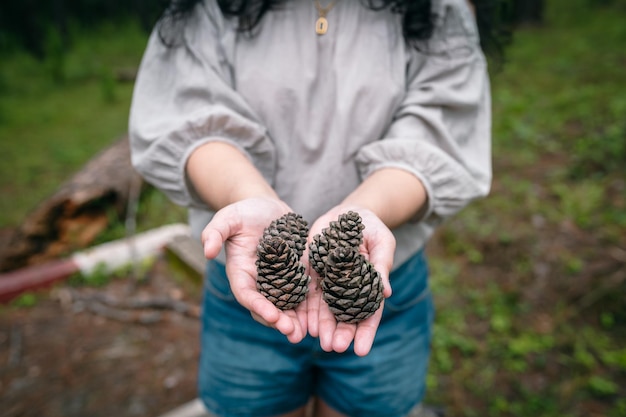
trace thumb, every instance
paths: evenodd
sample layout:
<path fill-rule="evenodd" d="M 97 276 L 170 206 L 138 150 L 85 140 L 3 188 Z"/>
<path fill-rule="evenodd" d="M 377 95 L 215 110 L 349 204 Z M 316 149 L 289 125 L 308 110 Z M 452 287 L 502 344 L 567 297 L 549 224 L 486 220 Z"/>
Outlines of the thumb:
<path fill-rule="evenodd" d="M 374 268 L 379 272 L 384 288 L 384 296 L 387 298 L 391 296 L 392 291 L 389 279 L 390 271 L 392 267 L 395 250 L 395 240 L 388 241 L 390 242 L 384 241 L 376 245 L 371 249 L 369 261 L 373 264 Z"/>
<path fill-rule="evenodd" d="M 208 259 L 213 259 L 217 257 L 221 250 L 223 244 L 229 239 L 232 234 L 232 229 L 230 224 L 218 211 L 202 232 L 202 239 L 205 257 Z"/>
<path fill-rule="evenodd" d="M 202 235 L 203 243 L 204 254 L 207 259 L 213 259 L 217 257 L 221 250 L 223 244 L 227 239 L 216 229 L 205 229 Z"/>

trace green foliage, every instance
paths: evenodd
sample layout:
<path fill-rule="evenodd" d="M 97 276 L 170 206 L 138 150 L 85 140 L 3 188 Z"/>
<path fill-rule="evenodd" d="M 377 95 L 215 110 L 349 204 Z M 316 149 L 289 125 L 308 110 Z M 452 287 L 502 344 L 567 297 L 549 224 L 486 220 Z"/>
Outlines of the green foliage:
<path fill-rule="evenodd" d="M 63 41 L 61 35 L 58 30 L 50 29 L 48 34 L 45 38 L 45 46 L 44 44 L 46 58 L 45 61 L 45 67 L 54 83 L 59 84 L 65 82 L 65 54 Z"/>
<path fill-rule="evenodd" d="M 151 28 L 166 6 L 167 1 L 135 1 L 113 0 L 74 0 L 69 2 L 61 0 L 51 0 L 43 2 L 22 1 L 16 2 L 4 2 L 0 19 L 0 53 L 17 49 L 25 50 L 37 57 L 47 59 L 50 53 L 48 37 L 51 31 L 61 34 L 63 50 L 78 39 L 76 28 L 81 32 L 100 26 L 107 22 L 117 22 L 133 19 L 140 22 L 142 27 L 146 30 Z"/>
<path fill-rule="evenodd" d="M 28 292 L 20 295 L 11 301 L 10 305 L 15 307 L 22 308 L 27 308 L 34 307 L 37 303 L 37 295 L 33 293 Z"/>
<path fill-rule="evenodd" d="M 578 181 L 573 183 L 569 183 L 561 182 L 552 184 L 552 189 L 558 200 L 559 218 L 570 219 L 583 228 L 597 225 L 599 218 L 599 214 L 606 202 L 605 194 L 605 188 L 601 182 L 595 181 Z"/>
<path fill-rule="evenodd" d="M 105 264 L 99 264 L 93 272 L 87 275 L 80 273 L 73 274 L 68 280 L 68 284 L 74 286 L 85 286 L 102 287 L 108 284 L 114 277 L 110 272 Z"/>
<path fill-rule="evenodd" d="M 115 77 L 112 70 L 108 68 L 103 68 L 100 73 L 100 81 L 101 95 L 104 102 L 109 103 L 115 103 L 118 99 L 116 91 L 117 87 L 117 83 Z"/>
<path fill-rule="evenodd" d="M 162 192 L 151 186 L 145 186 L 140 196 L 135 220 L 137 224 L 135 232 L 140 232 L 156 228 L 166 224 L 181 223 L 186 223 L 187 219 L 187 209 L 173 204 Z M 121 217 L 113 208 L 108 211 L 108 221 L 109 227 L 102 233 L 97 238 L 94 245 L 120 239 L 127 237 L 131 230 L 127 230 L 126 219 Z"/>
<path fill-rule="evenodd" d="M 626 194 L 624 190 L 626 174 L 626 74 L 624 70 L 626 35 L 626 7 L 615 1 L 602 7 L 591 0 L 557 1 L 547 2 L 546 25 L 518 30 L 502 71 L 493 73 L 494 145 L 494 189 L 487 199 L 474 203 L 443 226 L 438 235 L 439 251 L 431 263 L 432 286 L 437 307 L 432 354 L 427 402 L 448 406 L 450 416 L 505 416 L 582 417 L 595 407 L 599 415 L 626 416 L 626 348 L 626 313 L 623 306 L 624 284 L 600 296 L 594 304 L 596 310 L 578 305 L 577 296 L 567 294 L 584 280 L 587 293 L 608 282 L 608 274 L 594 269 L 601 261 L 610 264 L 606 251 L 626 245 Z M 619 260 L 609 272 L 622 268 Z"/>
<path fill-rule="evenodd" d="M 573 152 L 574 162 L 570 172 L 574 179 L 602 176 L 617 171 L 624 171 L 624 164 L 626 161 L 626 122 L 620 121 L 601 128 L 586 135 L 581 136 L 575 139 L 573 146 Z M 626 108 L 619 112 L 623 115 L 626 114 Z"/>
<path fill-rule="evenodd" d="M 513 159 L 526 158 L 531 151 L 569 153 L 576 162 L 572 167 L 573 174 L 582 177 L 609 172 L 614 169 L 624 170 L 625 151 L 624 122 L 626 87 L 624 80 L 622 45 L 626 42 L 625 26 L 609 23 L 623 18 L 614 9 L 590 8 L 582 0 L 578 6 L 555 1 L 547 2 L 549 23 L 546 27 L 516 32 L 514 45 L 509 51 L 509 63 L 503 73 L 497 73 L 494 80 L 495 146 L 516 149 Z"/>
<path fill-rule="evenodd" d="M 178 223 L 186 223 L 187 219 L 187 211 L 185 208 L 175 205 L 160 191 L 152 187 L 146 187 L 141 196 L 137 213 L 139 229 L 146 230 L 161 226 L 165 224 Z"/>
<path fill-rule="evenodd" d="M 626 348 L 619 349 L 606 351 L 601 352 L 601 360 L 606 366 L 626 372 Z"/>
<path fill-rule="evenodd" d="M 83 286 L 96 287 L 103 287 L 110 283 L 113 279 L 125 279 L 132 277 L 138 279 L 145 276 L 152 266 L 154 262 L 154 258 L 149 257 L 142 260 L 136 264 L 130 263 L 113 270 L 107 265 L 103 263 L 96 266 L 95 269 L 88 274 L 78 273 L 73 274 L 67 281 L 69 285 L 79 287 Z"/>
<path fill-rule="evenodd" d="M 611 410 L 609 414 L 609 417 L 626 417 L 626 399 L 620 399 L 616 401 L 614 406 Z"/>
<path fill-rule="evenodd" d="M 614 382 L 601 376 L 596 375 L 589 378 L 588 382 L 588 386 L 591 392 L 595 395 L 601 397 L 610 396 L 614 395 L 618 393 L 619 389 L 618 385 Z"/>
<path fill-rule="evenodd" d="M 25 52 L 15 51 L 4 58 L 0 70 L 0 154 L 4 156 L 0 167 L 0 189 L 3 195 L 11 195 L 10 199 L 0 197 L 0 227 L 17 225 L 25 215 L 92 157 L 126 132 L 132 84 L 116 82 L 114 74 L 118 69 L 137 68 L 145 46 L 146 34 L 134 24 L 129 22 L 123 26 L 111 25 L 98 28 L 77 38 L 71 49 L 65 52 L 58 51 L 58 39 L 50 41 L 50 49 L 58 52 L 48 56 L 45 66 Z"/>

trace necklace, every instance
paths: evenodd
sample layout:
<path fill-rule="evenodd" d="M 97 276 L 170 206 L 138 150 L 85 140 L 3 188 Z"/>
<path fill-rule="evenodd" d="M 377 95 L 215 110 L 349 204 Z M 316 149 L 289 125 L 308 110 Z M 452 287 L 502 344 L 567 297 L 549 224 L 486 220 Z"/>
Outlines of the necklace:
<path fill-rule="evenodd" d="M 316 20 L 315 27 L 316 33 L 319 35 L 323 35 L 327 33 L 328 27 L 328 22 L 326 18 L 327 13 L 334 7 L 338 0 L 333 0 L 328 6 L 322 7 L 319 0 L 315 0 L 315 6 L 317 10 L 318 14 L 318 19 Z"/>

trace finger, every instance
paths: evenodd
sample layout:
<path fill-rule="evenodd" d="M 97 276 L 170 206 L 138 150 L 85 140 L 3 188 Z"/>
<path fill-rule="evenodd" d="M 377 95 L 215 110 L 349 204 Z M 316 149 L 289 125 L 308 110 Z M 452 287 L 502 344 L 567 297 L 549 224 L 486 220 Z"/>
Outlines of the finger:
<path fill-rule="evenodd" d="M 325 302 L 320 298 L 319 304 L 318 325 L 318 334 L 321 348 L 327 352 L 333 351 L 333 339 L 337 324 L 335 317 L 329 309 Z"/>
<path fill-rule="evenodd" d="M 306 334 L 294 312 L 290 310 L 293 314 L 293 316 L 288 312 L 281 313 L 281 317 L 274 323 L 270 323 L 257 314 L 252 312 L 250 314 L 254 320 L 263 325 L 274 329 L 286 336 L 291 343 L 298 343 L 302 341 L 306 335 Z"/>
<path fill-rule="evenodd" d="M 259 315 L 251 311 L 251 315 L 255 321 L 267 327 L 271 327 L 285 335 L 291 343 L 299 343 L 303 339 L 305 335 L 296 317 L 289 317 L 289 315 L 284 313 L 282 315 L 286 317 L 281 317 L 274 323 L 267 322 Z M 291 326 L 290 323 L 295 325 Z"/>
<path fill-rule="evenodd" d="M 249 266 L 254 260 L 250 260 L 245 256 L 236 256 L 231 256 L 226 265 L 226 272 L 229 279 L 230 286 L 234 296 L 239 303 L 251 312 L 255 314 L 268 325 L 273 326 L 278 319 L 280 311 L 267 299 L 259 292 L 256 286 L 256 270 Z"/>
<path fill-rule="evenodd" d="M 357 326 L 353 324 L 343 323 L 338 323 L 335 331 L 333 337 L 332 349 L 336 352 L 341 353 L 345 352 L 353 341 L 355 337 Z"/>
<path fill-rule="evenodd" d="M 286 335 L 288 339 L 291 343 L 299 343 L 306 336 L 306 332 L 304 327 L 303 327 L 301 322 L 296 311 L 294 310 L 288 310 L 283 312 L 283 316 L 290 320 L 293 325 L 293 331 Z"/>
<path fill-rule="evenodd" d="M 233 226 L 222 209 L 216 213 L 203 231 L 201 237 L 203 244 L 205 256 L 209 259 L 213 259 L 218 256 L 222 246 L 233 234 Z"/>
<path fill-rule="evenodd" d="M 395 251 L 395 241 L 393 238 L 387 239 L 382 239 L 378 239 L 371 249 L 370 252 L 369 261 L 373 264 L 375 269 L 379 272 L 383 285 L 383 295 L 387 298 L 391 296 L 392 291 L 389 279 L 389 273 L 392 267 Z"/>
<path fill-rule="evenodd" d="M 354 351 L 357 356 L 366 356 L 371 350 L 382 316 L 383 307 L 382 304 L 378 311 L 374 315 L 358 324 L 354 338 Z"/>
<path fill-rule="evenodd" d="M 242 269 L 232 268 L 232 263 L 227 265 L 227 273 L 230 277 L 231 289 L 238 302 L 252 313 L 255 320 L 267 326 L 272 327 L 279 331 L 284 335 L 302 338 L 302 328 L 294 312 L 292 312 L 292 318 L 286 315 L 257 290 L 253 275 L 253 271 L 245 271 Z M 236 264 L 239 263 L 237 257 L 230 260 Z"/>
<path fill-rule="evenodd" d="M 267 327 L 273 327 L 269 322 L 265 321 L 262 317 L 257 314 L 253 312 L 250 312 L 250 313 L 254 320 L 263 325 Z"/>
<path fill-rule="evenodd" d="M 305 300 L 297 306 L 295 310 L 294 310 L 296 317 L 298 323 L 302 332 L 302 338 L 304 338 L 308 331 L 308 305 L 309 301 L 306 297 Z"/>
<path fill-rule="evenodd" d="M 307 321 L 308 325 L 307 328 L 310 335 L 317 338 L 319 335 L 320 307 L 323 302 L 321 298 L 321 290 L 316 276 L 312 276 L 311 282 L 309 286 L 309 293 L 307 299 Z"/>
<path fill-rule="evenodd" d="M 277 324 L 280 318 L 280 310 L 277 308 L 268 300 L 262 295 L 255 290 L 245 289 L 241 293 L 241 299 L 240 304 L 249 310 L 251 313 L 256 315 L 260 320 L 260 322 L 271 327 L 276 327 Z M 293 329 L 285 329 L 290 333 Z M 239 300 L 239 298 L 235 293 L 235 297 Z"/>
<path fill-rule="evenodd" d="M 246 289 L 243 293 L 243 300 L 242 305 L 249 309 L 254 319 L 264 325 L 275 329 L 287 337 L 293 343 L 299 343 L 304 337 L 304 332 L 296 315 L 295 311 L 291 310 L 284 312 L 275 307 L 269 300 L 255 290 Z"/>
<path fill-rule="evenodd" d="M 228 239 L 227 235 L 222 235 L 219 230 L 214 229 L 210 229 L 206 228 L 202 235 L 204 254 L 207 259 L 213 259 L 217 257 L 221 250 L 223 243 Z"/>
<path fill-rule="evenodd" d="M 390 282 L 389 276 L 389 272 L 387 271 L 379 271 L 379 273 L 383 286 L 383 294 L 384 298 L 389 298 L 392 294 L 392 288 Z M 375 268 L 378 270 L 376 267 Z"/>

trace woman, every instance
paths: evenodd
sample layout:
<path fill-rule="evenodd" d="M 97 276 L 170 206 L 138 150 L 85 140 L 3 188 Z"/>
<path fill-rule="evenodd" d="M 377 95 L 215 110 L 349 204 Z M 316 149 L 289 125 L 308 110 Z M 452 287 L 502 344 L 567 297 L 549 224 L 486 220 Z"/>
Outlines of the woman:
<path fill-rule="evenodd" d="M 219 416 L 304 416 L 306 402 L 315 397 L 315 416 L 406 416 L 424 397 L 433 309 L 423 248 L 436 226 L 474 199 L 487 195 L 490 185 L 490 99 L 488 74 L 472 6 L 465 0 L 359 2 L 351 0 L 325 2 L 309 0 L 273 1 L 182 0 L 172 3 L 151 37 L 138 76 L 131 110 L 130 129 L 133 164 L 147 180 L 165 192 L 174 202 L 189 207 L 191 228 L 202 241 L 208 262 L 205 290 L 199 382 L 200 396 L 209 410 Z M 293 310 L 280 311 L 256 290 L 256 248 L 265 227 L 288 211 L 301 214 L 310 224 L 309 240 L 350 209 L 361 214 L 365 228 L 361 250 L 381 274 L 386 300 L 373 316 L 357 324 L 338 323 L 322 299 L 315 271 L 306 300 Z"/>

